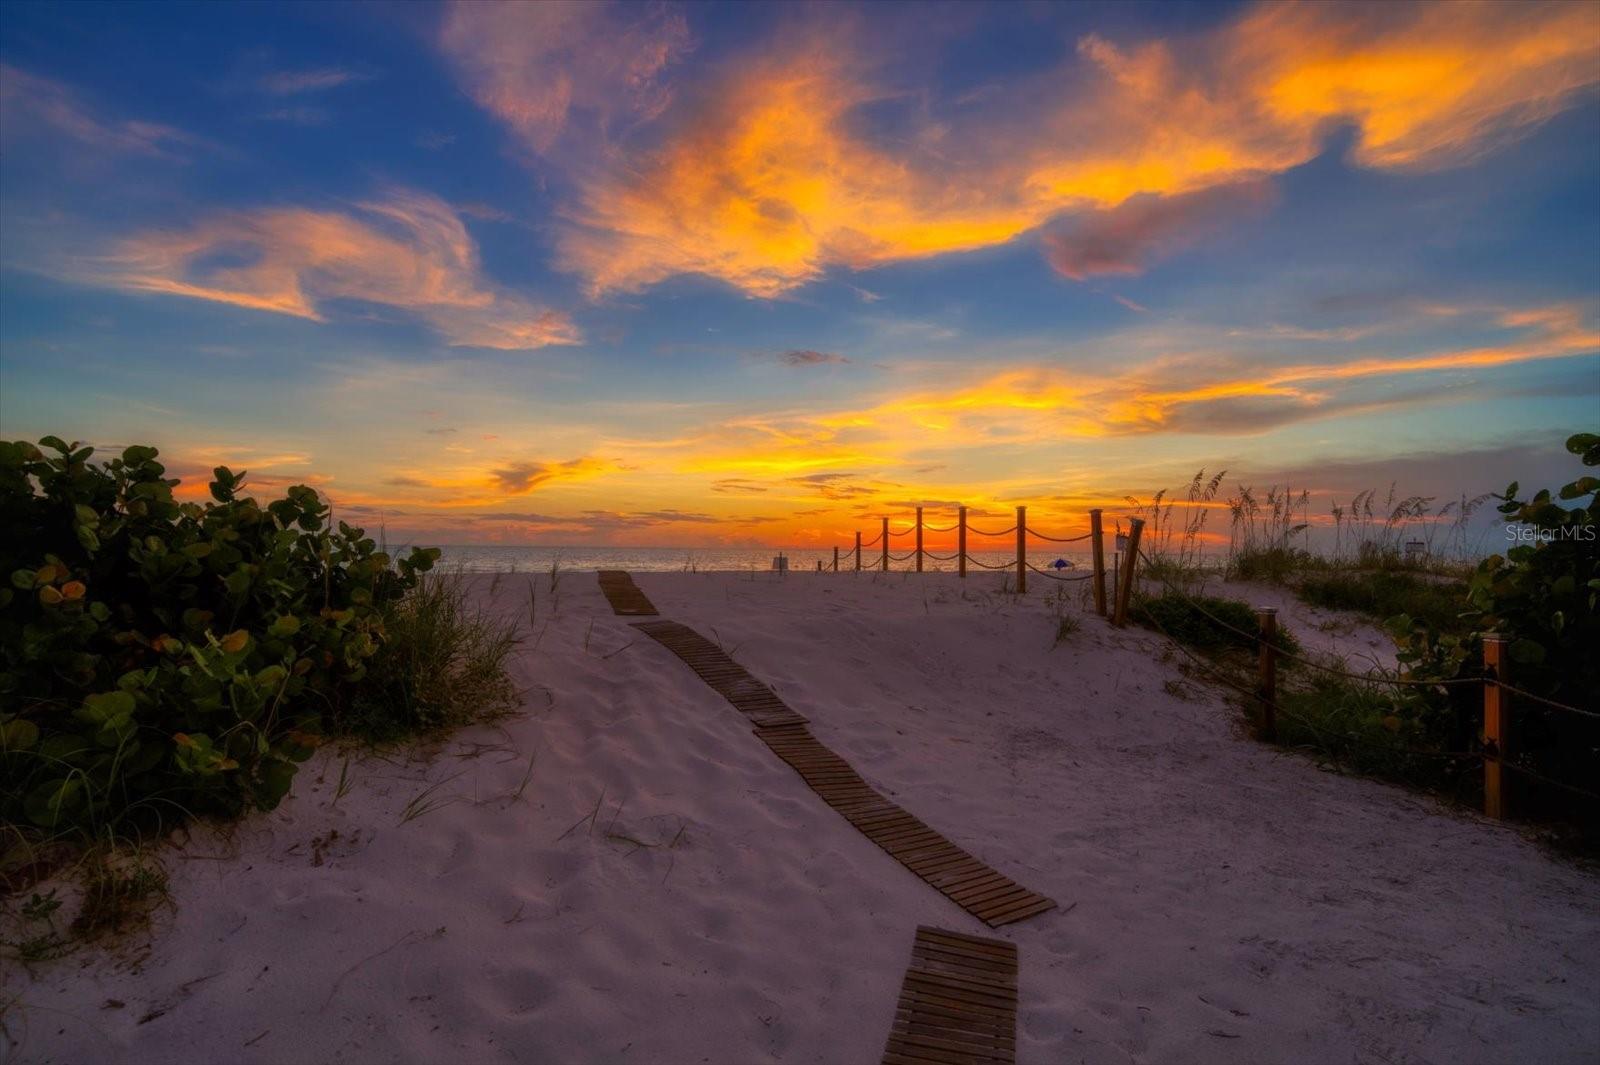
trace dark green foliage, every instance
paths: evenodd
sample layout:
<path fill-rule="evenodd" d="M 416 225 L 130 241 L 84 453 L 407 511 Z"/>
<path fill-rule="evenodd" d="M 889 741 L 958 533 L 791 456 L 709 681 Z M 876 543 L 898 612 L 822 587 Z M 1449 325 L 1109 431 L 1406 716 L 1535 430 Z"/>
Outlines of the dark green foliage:
<path fill-rule="evenodd" d="M 1520 541 L 1503 555 L 1491 555 L 1478 565 L 1468 583 L 1460 636 L 1408 610 L 1389 619 L 1388 627 L 1401 647 L 1400 659 L 1418 676 L 1451 677 L 1470 673 L 1481 659 L 1481 636 L 1492 631 L 1511 638 L 1509 651 L 1517 686 L 1560 701 L 1591 709 L 1600 682 L 1600 592 L 1600 531 L 1596 524 L 1600 479 L 1586 475 L 1562 487 L 1558 503 L 1546 489 L 1529 500 L 1518 499 L 1518 484 L 1508 485 L 1498 509 L 1506 517 L 1508 536 Z M 1580 455 L 1586 465 L 1600 465 L 1600 436 L 1579 433 L 1566 442 L 1567 451 Z"/>
<path fill-rule="evenodd" d="M 274 806 L 288 790 L 297 766 L 318 744 L 324 721 L 348 708 L 385 640 L 385 616 L 439 557 L 436 548 L 394 562 L 357 528 L 330 525 L 328 509 L 310 487 L 296 486 L 265 506 L 239 495 L 244 476 L 218 467 L 208 503 L 178 502 L 154 448 L 135 446 L 103 465 L 89 463 L 93 449 L 46 436 L 39 444 L 0 441 L 0 670 L 0 820 L 56 831 L 118 832 L 181 811 L 233 812 Z"/>
<path fill-rule="evenodd" d="M 1360 613 L 1383 621 L 1404 612 L 1441 631 L 1458 633 L 1470 627 L 1462 615 L 1468 609 L 1465 583 L 1414 571 L 1394 569 L 1368 570 L 1337 569 L 1305 575 L 1296 589 L 1299 599 L 1316 606 Z"/>
<path fill-rule="evenodd" d="M 1292 574 L 1326 565 L 1325 561 L 1303 549 L 1283 546 L 1248 547 L 1238 550 L 1230 560 L 1230 575 L 1236 579 L 1260 581 L 1270 583 L 1282 583 Z"/>
<path fill-rule="evenodd" d="M 1510 683 L 1527 692 L 1592 712 L 1600 711 L 1600 556 L 1600 533 L 1595 522 L 1600 503 L 1600 479 L 1587 475 L 1565 485 L 1556 496 L 1542 489 L 1529 500 L 1519 499 L 1519 486 L 1513 482 L 1500 497 L 1499 509 L 1517 546 L 1481 561 L 1468 582 L 1463 625 L 1453 632 L 1406 611 L 1386 623 L 1401 649 L 1398 657 L 1413 678 L 1441 679 L 1476 675 L 1481 668 L 1483 635 L 1496 632 L 1508 638 Z M 1589 788 L 1600 775 L 1600 730 L 1592 719 L 1545 706 L 1534 699 L 1515 698 L 1508 747 L 1512 761 L 1552 778 Z M 1600 435 L 1579 434 L 1568 439 L 1565 446 L 1588 466 L 1600 465 Z M 1445 697 L 1425 691 L 1407 700 L 1440 705 Z M 1457 720 L 1465 709 L 1457 705 Z"/>
<path fill-rule="evenodd" d="M 1138 623 L 1165 633 L 1173 639 L 1203 651 L 1254 650 L 1257 646 L 1256 634 L 1259 624 L 1254 608 L 1242 601 L 1202 595 L 1188 595 L 1169 590 L 1158 596 L 1138 595 L 1131 607 L 1131 615 Z M 1274 646 L 1291 654 L 1299 654 L 1300 646 L 1292 632 L 1280 626 Z"/>
<path fill-rule="evenodd" d="M 1391 688 L 1376 684 L 1357 682 L 1326 674 L 1311 672 L 1278 691 L 1278 739 L 1287 746 L 1310 748 L 1366 774 L 1428 787 L 1458 784 L 1466 774 L 1479 768 L 1476 757 L 1444 758 L 1450 749 L 1460 750 L 1465 744 L 1450 744 L 1449 720 L 1439 715 L 1446 709 L 1436 702 L 1397 706 Z"/>

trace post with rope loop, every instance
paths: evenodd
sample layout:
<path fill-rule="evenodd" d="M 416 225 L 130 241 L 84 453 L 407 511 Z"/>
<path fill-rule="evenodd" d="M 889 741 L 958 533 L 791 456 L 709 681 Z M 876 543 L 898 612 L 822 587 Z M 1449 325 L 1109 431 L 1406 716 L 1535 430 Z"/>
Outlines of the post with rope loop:
<path fill-rule="evenodd" d="M 1505 755 L 1509 696 L 1501 684 L 1507 681 L 1508 665 L 1507 649 L 1510 639 L 1497 633 L 1489 633 L 1483 637 L 1483 661 L 1485 669 L 1483 723 L 1484 767 L 1484 814 L 1495 819 L 1503 819 L 1506 815 L 1502 776 L 1502 762 Z"/>
<path fill-rule="evenodd" d="M 1113 624 L 1118 627 L 1125 626 L 1133 587 L 1140 540 L 1145 522 L 1140 518 L 1130 518 L 1130 527 L 1124 561 L 1120 570 L 1113 619 Z"/>
<path fill-rule="evenodd" d="M 1026 527 L 1025 523 L 1026 507 L 1020 505 L 1016 509 L 1018 594 L 1025 594 L 1027 590 L 1026 581 Z"/>
<path fill-rule="evenodd" d="M 855 532 L 855 544 L 854 551 L 855 561 L 854 568 L 856 572 L 860 572 L 862 567 L 862 553 L 861 534 L 859 530 Z"/>
<path fill-rule="evenodd" d="M 1268 742 L 1276 742 L 1276 645 L 1277 627 L 1276 608 L 1263 607 L 1257 609 L 1259 632 L 1258 640 L 1259 646 L 1257 694 L 1261 702 L 1260 729 L 1260 738 Z"/>
<path fill-rule="evenodd" d="M 890 541 L 889 532 L 889 517 L 882 518 L 881 535 L 882 550 L 881 559 L 881 572 L 888 572 L 889 568 Z"/>
<path fill-rule="evenodd" d="M 834 544 L 833 551 L 833 564 L 832 566 L 833 572 L 837 572 L 839 568 L 839 548 Z"/>
<path fill-rule="evenodd" d="M 959 577 L 963 579 L 967 576 L 967 506 L 959 506 L 958 519 L 958 569 Z"/>
<path fill-rule="evenodd" d="M 919 505 L 916 509 L 916 532 L 915 543 L 916 571 L 920 573 L 923 569 L 923 508 Z"/>
<path fill-rule="evenodd" d="M 1107 603 L 1106 596 L 1102 512 L 1100 508 L 1090 509 L 1092 555 L 1093 563 L 1093 590 L 1096 613 L 1103 618 L 1107 615 Z"/>

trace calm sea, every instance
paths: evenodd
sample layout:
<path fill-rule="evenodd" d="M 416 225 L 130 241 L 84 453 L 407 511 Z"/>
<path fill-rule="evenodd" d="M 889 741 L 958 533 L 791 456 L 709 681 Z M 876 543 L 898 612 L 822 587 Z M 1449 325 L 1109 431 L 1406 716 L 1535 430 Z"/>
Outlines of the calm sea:
<path fill-rule="evenodd" d="M 561 546 L 456 545 L 443 547 L 443 563 L 472 572 L 547 572 L 558 562 L 563 570 L 619 569 L 646 572 L 727 571 L 770 570 L 780 549 L 595 547 Z M 782 549 L 792 571 L 815 570 L 818 562 L 831 569 L 832 550 L 800 549 Z M 1087 567 L 1088 554 L 1075 552 L 1058 555 L 1042 550 L 1029 554 L 1029 563 L 1045 569 L 1058 557 Z M 970 557 L 992 566 L 1015 562 L 1014 551 L 972 551 Z M 955 571 L 955 562 L 925 559 L 924 570 Z M 876 568 L 880 556 L 863 551 L 863 568 Z M 914 559 L 890 562 L 891 570 L 914 569 Z M 841 554 L 840 570 L 852 568 L 853 558 Z"/>

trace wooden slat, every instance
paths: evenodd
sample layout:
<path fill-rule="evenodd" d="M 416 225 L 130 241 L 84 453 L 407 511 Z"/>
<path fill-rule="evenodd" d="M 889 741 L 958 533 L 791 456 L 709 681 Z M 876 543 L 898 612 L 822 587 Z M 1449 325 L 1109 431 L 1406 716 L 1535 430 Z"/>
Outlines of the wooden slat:
<path fill-rule="evenodd" d="M 806 719 L 785 705 L 774 692 L 739 665 L 717 645 L 689 627 L 673 621 L 634 622 L 634 626 L 676 655 L 756 726 L 756 736 L 797 773 L 814 792 L 868 838 L 913 873 L 979 919 L 996 926 L 1045 912 L 1056 905 L 1051 899 L 1029 891 L 972 856 L 920 820 L 873 789 L 845 759 L 821 743 L 805 727 Z"/>
<path fill-rule="evenodd" d="M 768 687 L 752 676 L 716 645 L 694 630 L 678 622 L 664 621 L 636 622 L 634 626 L 675 654 L 730 703 L 748 717 L 759 730 L 774 730 L 793 737 L 792 726 L 805 725 L 806 719 L 785 705 Z"/>
<path fill-rule="evenodd" d="M 884 1065 L 1013 1065 L 1014 1061 L 1017 991 L 1017 950 L 1015 944 L 919 926 L 883 1057 Z"/>
<path fill-rule="evenodd" d="M 638 587 L 627 572 L 618 570 L 600 570 L 598 574 L 598 582 L 601 590 L 617 615 L 633 616 L 658 615 L 658 611 Z"/>

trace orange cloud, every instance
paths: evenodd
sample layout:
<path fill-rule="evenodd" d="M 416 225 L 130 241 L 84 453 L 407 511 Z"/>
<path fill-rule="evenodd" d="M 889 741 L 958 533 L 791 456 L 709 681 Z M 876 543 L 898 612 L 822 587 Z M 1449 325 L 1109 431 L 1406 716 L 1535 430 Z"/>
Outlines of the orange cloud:
<path fill-rule="evenodd" d="M 1355 127 L 1354 162 L 1364 166 L 1418 169 L 1454 164 L 1503 144 L 1568 106 L 1600 80 L 1600 6 L 1577 4 L 1457 5 L 1266 5 L 1211 33 L 1124 47 L 1092 35 L 1079 42 L 1078 60 L 1048 78 L 987 97 L 982 113 L 962 112 L 879 147 L 857 128 L 861 107 L 890 95 L 872 85 L 864 56 L 839 32 L 788 32 L 776 51 L 738 65 L 706 97 L 668 113 L 654 149 L 615 154 L 596 176 L 587 176 L 559 248 L 565 266 L 584 277 L 593 293 L 638 289 L 686 272 L 721 279 L 759 298 L 777 296 L 837 267 L 858 268 L 1002 244 L 1065 213 L 1114 210 L 1135 197 L 1175 197 L 1267 178 L 1315 157 L 1335 127 Z M 1109 222 L 1150 236 L 1131 250 L 1146 256 L 1170 245 L 1195 218 L 1146 206 Z M 1143 259 L 1113 254 L 1111 268 L 1133 270 Z M 1067 255 L 1067 268 L 1090 273 L 1095 264 Z M 508 104 L 490 104 L 497 111 L 518 122 Z"/>
<path fill-rule="evenodd" d="M 483 275 L 476 246 L 458 215 L 440 199 L 424 193 L 394 190 L 382 198 L 357 205 L 354 213 L 293 208 L 267 208 L 216 213 L 184 229 L 146 231 L 121 240 L 105 255 L 73 262 L 65 272 L 74 280 L 122 289 L 191 297 L 320 321 L 326 301 L 353 300 L 402 308 L 431 325 L 451 344 L 516 350 L 579 342 L 579 332 L 566 316 L 491 285 Z"/>
<path fill-rule="evenodd" d="M 745 417 L 723 424 L 724 442 L 684 457 L 682 471 L 778 476 L 847 469 L 881 470 L 898 466 L 931 447 L 960 449 L 1167 432 L 1251 434 L 1291 421 L 1351 412 L 1399 399 L 1369 400 L 1346 390 L 1351 382 L 1600 354 L 1600 331 L 1589 325 L 1581 305 L 1562 305 L 1493 312 L 1493 323 L 1518 334 L 1501 344 L 1407 356 L 1384 356 L 1266 368 L 1243 368 L 1231 360 L 1193 357 L 1167 358 L 1108 376 L 1048 367 L 1016 367 L 957 388 L 908 393 L 862 408 Z"/>

